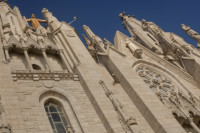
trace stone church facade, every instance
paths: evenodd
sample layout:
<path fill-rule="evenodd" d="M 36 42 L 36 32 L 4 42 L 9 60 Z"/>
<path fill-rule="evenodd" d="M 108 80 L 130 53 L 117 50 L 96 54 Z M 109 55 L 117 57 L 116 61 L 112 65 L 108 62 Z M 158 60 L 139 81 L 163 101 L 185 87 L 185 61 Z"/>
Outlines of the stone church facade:
<path fill-rule="evenodd" d="M 200 54 L 199 50 L 184 41 L 184 39 L 173 33 L 164 31 L 158 26 L 155 23 L 137 19 L 124 13 L 120 14 L 122 20 L 125 28 L 130 32 L 131 36 L 130 38 L 117 30 L 114 40 L 114 45 L 106 39 L 103 40 L 93 33 L 89 27 L 85 25 L 82 27 L 87 35 L 83 36 L 88 47 L 86 48 L 73 27 L 65 22 L 60 22 L 51 12 L 44 8 L 42 11 L 45 20 L 36 19 L 33 14 L 32 19 L 27 19 L 21 15 L 17 6 L 11 8 L 6 1 L 1 1 L 0 4 L 0 73 L 0 133 L 200 133 Z M 200 35 L 188 26 L 182 25 L 183 31 L 199 42 Z M 48 22 L 46 27 L 41 26 L 39 22 Z M 33 27 L 29 26 L 27 21 L 31 21 Z"/>

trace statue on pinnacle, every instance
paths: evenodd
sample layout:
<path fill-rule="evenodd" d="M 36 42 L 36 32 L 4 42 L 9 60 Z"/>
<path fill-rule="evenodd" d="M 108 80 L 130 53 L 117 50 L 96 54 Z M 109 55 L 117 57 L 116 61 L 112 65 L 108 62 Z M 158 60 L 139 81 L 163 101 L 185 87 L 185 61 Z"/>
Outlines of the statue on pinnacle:
<path fill-rule="evenodd" d="M 190 29 L 192 28 L 183 24 L 181 24 L 181 26 L 184 32 L 186 33 L 195 40 L 196 40 L 198 44 L 197 45 L 199 49 L 200 47 L 200 34 L 195 31 L 192 29 Z"/>

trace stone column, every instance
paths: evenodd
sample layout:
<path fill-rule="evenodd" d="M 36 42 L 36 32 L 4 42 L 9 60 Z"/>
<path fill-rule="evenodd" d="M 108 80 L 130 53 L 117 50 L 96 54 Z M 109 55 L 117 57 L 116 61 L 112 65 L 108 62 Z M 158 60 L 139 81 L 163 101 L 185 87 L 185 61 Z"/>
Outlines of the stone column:
<path fill-rule="evenodd" d="M 33 72 L 33 69 L 32 64 L 29 57 L 28 52 L 27 53 L 28 48 L 23 48 L 24 53 L 26 60 L 28 64 L 28 67 L 31 72 Z"/>
<path fill-rule="evenodd" d="M 60 56 L 64 64 L 69 72 L 69 73 L 73 73 L 73 72 L 70 66 L 65 57 L 62 49 L 59 49 L 58 53 Z"/>
<path fill-rule="evenodd" d="M 188 117 L 189 123 L 191 126 L 191 128 L 192 126 L 194 130 L 198 133 L 200 133 L 200 130 L 193 121 L 193 118 L 189 118 Z"/>
<path fill-rule="evenodd" d="M 46 53 L 46 49 L 43 48 L 42 50 L 42 54 L 48 67 L 50 72 L 52 72 L 53 69 L 52 68 L 49 60 Z"/>
<path fill-rule="evenodd" d="M 10 58 L 9 51 L 8 52 L 9 47 L 4 46 L 5 54 L 6 60 L 10 62 Z"/>

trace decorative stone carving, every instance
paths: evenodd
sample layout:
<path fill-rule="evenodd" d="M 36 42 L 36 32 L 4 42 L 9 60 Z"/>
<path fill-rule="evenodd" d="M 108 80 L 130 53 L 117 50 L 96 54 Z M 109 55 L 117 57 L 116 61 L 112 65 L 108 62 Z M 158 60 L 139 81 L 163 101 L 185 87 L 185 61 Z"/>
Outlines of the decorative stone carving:
<path fill-rule="evenodd" d="M 27 19 L 27 21 L 32 23 L 33 29 L 36 29 L 41 26 L 40 23 L 46 23 L 46 20 L 37 19 L 35 16 L 35 14 L 32 14 L 31 18 L 29 19 Z"/>
<path fill-rule="evenodd" d="M 178 88 L 174 85 L 172 81 L 167 78 L 167 77 L 160 74 L 154 70 L 146 66 L 140 66 L 136 70 L 140 77 L 142 77 L 144 81 L 153 92 L 158 96 L 162 103 L 172 111 L 172 113 L 176 114 L 179 117 L 185 118 L 185 122 L 189 122 L 190 126 L 197 132 L 199 133 L 200 131 L 200 129 L 194 123 L 192 120 L 191 112 L 197 116 L 200 116 L 200 107 L 199 109 L 200 100 L 193 95 L 190 92 L 188 97 L 187 94 L 185 94 Z"/>
<path fill-rule="evenodd" d="M 78 81 L 79 79 L 79 77 L 78 76 L 73 74 L 74 73 L 67 73 L 64 71 L 55 71 L 51 73 L 50 73 L 46 71 L 42 71 L 36 72 L 36 71 L 31 73 L 28 71 L 14 71 L 13 70 L 12 75 L 14 81 L 21 80 L 36 80 L 34 81 L 43 80 L 53 80 L 57 81 L 62 80 L 71 80 Z"/>
<path fill-rule="evenodd" d="M 143 51 L 143 50 L 139 48 L 130 41 L 128 39 L 126 42 L 126 47 L 130 50 L 134 57 L 135 56 L 137 58 L 141 58 Z"/>
<path fill-rule="evenodd" d="M 50 23 L 54 21 L 57 21 L 58 22 L 57 18 L 53 16 L 51 12 L 47 11 L 49 10 L 45 8 L 43 8 L 42 13 L 47 21 L 49 22 L 47 23 Z"/>
<path fill-rule="evenodd" d="M 14 36 L 11 36 L 8 42 L 9 47 L 12 48 L 22 49 L 23 46 L 22 45 Z"/>
<path fill-rule="evenodd" d="M 120 123 L 122 124 L 122 126 L 126 133 L 131 132 L 129 133 L 134 133 L 138 132 L 135 127 L 134 125 L 137 125 L 137 123 L 135 119 L 131 116 L 129 114 L 124 107 L 119 101 L 118 98 L 117 100 L 111 90 L 108 89 L 104 82 L 105 81 L 100 80 L 99 83 L 102 87 L 104 89 L 105 93 L 112 103 L 118 115 Z"/>
<path fill-rule="evenodd" d="M 47 37 L 48 29 L 46 29 L 42 26 L 38 26 L 40 27 L 37 27 L 36 32 L 37 34 L 43 36 L 43 37 Z"/>
<path fill-rule="evenodd" d="M 153 92 L 157 93 L 161 93 L 167 95 L 167 92 L 170 91 L 174 90 L 174 85 L 173 87 L 172 81 L 171 81 L 166 77 L 151 70 L 150 68 L 146 67 L 139 67 L 137 70 L 137 72 L 143 79 L 145 83 L 149 85 L 149 87 Z"/>
<path fill-rule="evenodd" d="M 144 19 L 142 19 L 142 22 L 141 20 L 143 30 L 147 31 L 156 37 L 158 33 L 159 34 L 162 34 L 162 31 L 159 26 L 156 25 L 156 24 L 152 22 L 148 22 Z"/>
<path fill-rule="evenodd" d="M 47 11 L 49 10 L 45 8 L 43 8 L 42 13 L 44 17 L 47 21 L 49 25 L 49 26 L 52 31 L 58 29 L 59 28 L 61 24 L 56 17 L 53 16 L 51 12 Z"/>
<path fill-rule="evenodd" d="M 106 50 L 107 46 L 113 47 L 113 44 L 105 38 L 104 39 L 104 43 L 105 45 L 104 47 Z"/>
<path fill-rule="evenodd" d="M 195 31 L 192 29 L 190 29 L 192 28 L 183 24 L 181 24 L 181 26 L 184 32 L 186 33 L 195 40 L 197 41 L 198 45 L 199 48 L 200 46 L 200 34 Z"/>

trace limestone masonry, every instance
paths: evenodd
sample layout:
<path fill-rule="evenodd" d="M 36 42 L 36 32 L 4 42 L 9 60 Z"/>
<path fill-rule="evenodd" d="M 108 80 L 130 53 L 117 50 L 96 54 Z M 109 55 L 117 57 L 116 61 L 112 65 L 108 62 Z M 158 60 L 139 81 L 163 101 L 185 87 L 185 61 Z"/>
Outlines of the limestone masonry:
<path fill-rule="evenodd" d="M 120 17 L 123 22 L 124 27 L 130 32 L 131 38 L 117 30 L 114 40 L 114 45 L 106 39 L 103 40 L 93 33 L 89 27 L 84 24 L 83 28 L 86 34 L 83 36 L 88 47 L 86 48 L 73 27 L 69 24 L 65 22 L 60 22 L 46 7 L 42 11 L 45 20 L 37 19 L 34 14 L 28 19 L 21 15 L 18 7 L 11 8 L 6 1 L 0 1 L 0 92 L 0 133 L 200 133 L 200 51 L 193 46 L 185 42 L 184 39 L 173 33 L 164 31 L 155 23 L 144 20 L 140 20 L 121 12 Z M 183 31 L 190 36 L 200 44 L 200 35 L 188 26 L 181 24 Z M 39 23 L 47 23 L 45 28 Z"/>

